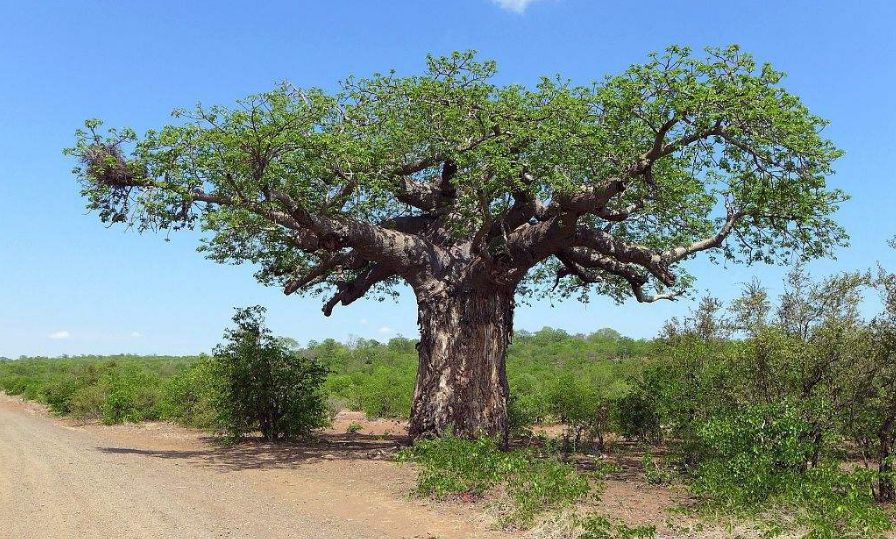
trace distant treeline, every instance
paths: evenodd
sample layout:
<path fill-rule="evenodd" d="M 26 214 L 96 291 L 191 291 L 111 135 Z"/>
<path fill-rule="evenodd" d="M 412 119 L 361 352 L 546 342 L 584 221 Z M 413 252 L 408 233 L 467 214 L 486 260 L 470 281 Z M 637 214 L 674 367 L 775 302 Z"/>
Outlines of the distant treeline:
<path fill-rule="evenodd" d="M 173 420 L 192 426 L 206 427 L 209 418 L 198 395 L 189 395 L 197 381 L 193 371 L 204 356 L 180 356 L 119 354 L 101 356 L 21 357 L 15 360 L 0 358 L 0 390 L 47 404 L 54 413 L 110 423 L 163 419 Z M 561 372 L 590 371 L 593 375 L 613 378 L 636 371 L 640 360 L 628 365 L 618 360 L 646 359 L 656 345 L 651 341 L 628 338 L 611 329 L 602 329 L 590 334 L 571 335 L 562 330 L 547 327 L 535 332 L 517 331 L 509 353 L 508 369 L 511 386 L 516 390 L 515 403 L 527 403 L 526 414 L 538 419 L 549 416 L 546 384 Z M 332 339 L 309 343 L 301 353 L 315 358 L 329 370 L 326 386 L 331 408 L 347 408 L 364 411 L 371 417 L 408 417 L 417 363 L 416 340 L 398 337 L 383 343 L 372 339 L 354 339 L 345 344 Z M 297 348 L 294 340 L 283 339 Z"/>

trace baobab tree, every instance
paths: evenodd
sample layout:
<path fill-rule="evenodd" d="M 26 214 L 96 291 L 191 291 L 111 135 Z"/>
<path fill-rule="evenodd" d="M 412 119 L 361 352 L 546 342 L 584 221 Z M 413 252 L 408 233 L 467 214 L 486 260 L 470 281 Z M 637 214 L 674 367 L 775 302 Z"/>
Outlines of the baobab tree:
<path fill-rule="evenodd" d="M 695 55 L 685 48 L 674 47 L 601 82 L 581 86 L 560 78 L 543 78 L 534 86 L 495 84 L 495 62 L 478 60 L 472 52 L 428 58 L 428 69 L 418 77 L 389 73 L 345 80 L 335 92 L 284 85 L 226 106 L 174 111 L 175 123 L 139 137 L 131 130 L 103 129 L 99 121 L 88 121 L 69 152 L 80 159 L 76 171 L 89 207 L 104 221 L 146 230 L 200 228 L 206 233 L 199 249 L 217 263 L 254 263 L 260 283 L 282 287 L 286 294 L 327 293 L 323 314 L 367 295 L 391 294 L 403 283 L 414 291 L 418 308 L 419 364 L 409 428 L 414 437 L 451 429 L 465 435 L 485 434 L 507 437 L 505 354 L 511 337 L 515 301 L 534 294 L 587 299 L 596 293 L 646 303 L 679 297 L 693 282 L 679 264 L 706 250 L 716 252 L 715 259 L 751 263 L 825 256 L 846 237 L 831 216 L 845 196 L 825 184 L 839 151 L 820 134 L 826 123 L 780 86 L 782 74 L 732 47 Z"/>

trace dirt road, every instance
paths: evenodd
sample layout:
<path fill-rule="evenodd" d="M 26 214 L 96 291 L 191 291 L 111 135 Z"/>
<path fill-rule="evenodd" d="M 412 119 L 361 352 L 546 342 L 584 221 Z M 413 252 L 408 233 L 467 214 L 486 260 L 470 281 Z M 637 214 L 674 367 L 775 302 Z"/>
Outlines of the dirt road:
<path fill-rule="evenodd" d="M 202 434 L 164 424 L 114 427 L 76 425 L 48 416 L 41 407 L 0 394 L 0 537 L 296 537 L 300 538 L 501 537 L 500 533 L 488 529 L 473 507 L 439 506 L 438 511 L 425 502 L 407 498 L 414 472 L 386 460 L 376 460 L 383 454 L 368 443 L 340 443 L 306 447 L 245 444 L 223 449 L 202 438 Z"/>

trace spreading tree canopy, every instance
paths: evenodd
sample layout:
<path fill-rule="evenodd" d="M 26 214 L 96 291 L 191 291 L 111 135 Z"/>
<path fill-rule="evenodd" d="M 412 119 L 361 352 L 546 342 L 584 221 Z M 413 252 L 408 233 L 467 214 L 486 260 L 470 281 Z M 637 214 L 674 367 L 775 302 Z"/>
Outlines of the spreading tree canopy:
<path fill-rule="evenodd" d="M 175 123 L 139 136 L 131 129 L 102 129 L 100 121 L 89 120 L 69 152 L 81 159 L 77 170 L 88 205 L 106 223 L 123 223 L 141 230 L 200 228 L 206 232 L 200 250 L 217 263 L 255 263 L 259 282 L 282 287 L 286 294 L 325 293 L 324 314 L 369 294 L 391 294 L 400 282 L 411 286 L 417 298 L 421 333 L 420 366 L 411 423 L 412 434 L 436 433 L 450 426 L 465 433 L 505 434 L 507 392 L 504 359 L 516 299 L 538 294 L 587 299 L 594 294 L 646 302 L 677 297 L 693 283 L 680 264 L 702 251 L 712 251 L 716 260 L 771 263 L 829 255 L 846 237 L 832 217 L 845 194 L 825 183 L 840 152 L 821 134 L 826 123 L 781 86 L 782 74 L 732 46 L 695 55 L 688 48 L 672 47 L 621 73 L 584 86 L 559 77 L 544 77 L 533 87 L 495 84 L 496 63 L 478 60 L 472 51 L 428 59 L 423 75 L 400 76 L 394 72 L 344 80 L 336 93 L 284 84 L 226 107 L 216 106 L 174 111 Z"/>

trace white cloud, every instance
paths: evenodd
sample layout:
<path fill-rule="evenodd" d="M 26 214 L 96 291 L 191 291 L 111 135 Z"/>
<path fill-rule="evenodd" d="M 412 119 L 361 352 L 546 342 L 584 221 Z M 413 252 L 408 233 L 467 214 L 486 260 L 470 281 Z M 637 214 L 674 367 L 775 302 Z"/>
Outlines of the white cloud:
<path fill-rule="evenodd" d="M 70 331 L 64 330 L 60 330 L 62 331 L 57 331 L 50 334 L 48 338 L 56 340 L 63 339 L 67 339 L 71 337 Z"/>
<path fill-rule="evenodd" d="M 382 326 L 377 330 L 382 334 L 389 334 L 394 332 L 393 328 L 392 328 L 388 326 Z"/>
<path fill-rule="evenodd" d="M 492 2 L 496 4 L 503 9 L 517 13 L 523 13 L 530 4 L 537 0 L 492 0 Z"/>
<path fill-rule="evenodd" d="M 132 338 L 139 338 L 143 337 L 143 334 L 137 331 L 133 331 L 128 335 Z"/>
<path fill-rule="evenodd" d="M 365 326 L 368 325 L 369 321 L 367 320 L 369 319 L 363 318 L 359 320 L 360 324 Z"/>

